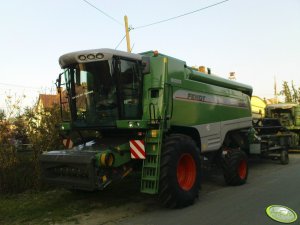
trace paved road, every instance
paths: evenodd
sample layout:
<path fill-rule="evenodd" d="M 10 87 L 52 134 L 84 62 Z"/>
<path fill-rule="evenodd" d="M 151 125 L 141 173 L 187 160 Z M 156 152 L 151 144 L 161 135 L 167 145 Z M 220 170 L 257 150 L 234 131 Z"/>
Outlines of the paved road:
<path fill-rule="evenodd" d="M 250 171 L 247 184 L 237 187 L 226 187 L 222 178 L 218 172 L 214 171 L 207 172 L 204 176 L 203 188 L 200 192 L 200 196 L 194 205 L 183 209 L 171 210 L 160 208 L 153 210 L 149 209 L 149 212 L 121 221 L 117 224 L 130 225 L 210 225 L 266 225 L 281 224 L 272 220 L 265 214 L 265 210 L 269 205 L 276 204 L 284 205 L 293 209 L 300 217 L 300 154 L 292 154 L 290 157 L 290 165 L 282 165 L 275 161 L 263 160 L 250 160 Z M 300 218 L 299 220 L 292 224 L 300 224 Z"/>

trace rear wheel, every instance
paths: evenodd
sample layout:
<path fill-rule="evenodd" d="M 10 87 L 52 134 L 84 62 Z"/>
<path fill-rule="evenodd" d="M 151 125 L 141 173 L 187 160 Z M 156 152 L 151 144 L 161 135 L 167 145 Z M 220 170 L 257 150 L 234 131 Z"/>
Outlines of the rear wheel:
<path fill-rule="evenodd" d="M 197 147 L 195 142 L 189 137 L 185 135 L 175 134 L 170 136 L 166 139 L 162 154 L 161 160 L 160 185 L 159 196 L 160 200 L 165 207 L 172 208 L 179 208 L 187 206 L 193 204 L 194 201 L 198 194 L 200 186 L 200 155 Z"/>
<path fill-rule="evenodd" d="M 224 157 L 222 165 L 225 181 L 228 185 L 234 185 L 232 186 L 240 185 L 244 184 L 246 182 L 248 174 L 248 162 L 247 158 L 246 153 L 240 150 L 229 150 L 231 151 L 227 151 L 227 153 Z"/>
<path fill-rule="evenodd" d="M 280 154 L 280 160 L 281 164 L 285 165 L 289 163 L 289 158 L 288 151 L 286 150 L 282 150 Z"/>

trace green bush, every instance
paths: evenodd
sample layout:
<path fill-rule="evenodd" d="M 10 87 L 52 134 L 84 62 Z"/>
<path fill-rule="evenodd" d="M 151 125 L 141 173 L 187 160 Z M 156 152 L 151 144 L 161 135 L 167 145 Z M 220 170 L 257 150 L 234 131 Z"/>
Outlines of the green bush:
<path fill-rule="evenodd" d="M 40 174 L 39 157 L 42 152 L 57 149 L 63 148 L 56 126 L 60 121 L 60 111 L 58 106 L 55 105 L 51 108 L 38 112 L 35 107 L 25 109 L 23 113 L 11 114 L 5 115 L 5 113 L 1 111 L 0 118 L 0 193 L 18 193 L 29 189 L 34 190 L 39 190 L 41 187 Z M 26 144 L 26 146 L 30 146 L 30 149 L 26 149 L 26 151 L 22 151 L 22 144 Z M 12 108 L 10 111 L 20 108 L 14 104 L 10 104 Z"/>
<path fill-rule="evenodd" d="M 13 146 L 2 145 L 0 148 L 0 193 L 15 193 L 24 191 L 28 189 L 35 189 L 36 183 L 36 175 L 34 171 L 35 163 L 32 156 L 33 152 L 30 151 L 18 153 Z"/>

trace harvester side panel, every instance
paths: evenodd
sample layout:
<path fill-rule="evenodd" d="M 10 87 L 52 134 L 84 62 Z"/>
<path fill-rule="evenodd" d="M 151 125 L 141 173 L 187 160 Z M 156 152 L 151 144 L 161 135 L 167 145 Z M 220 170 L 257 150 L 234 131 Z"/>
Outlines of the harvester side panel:
<path fill-rule="evenodd" d="M 173 99 L 172 106 L 173 110 L 171 122 L 171 126 L 193 127 L 198 130 L 201 141 L 201 150 L 202 152 L 219 150 L 222 145 L 226 135 L 229 131 L 242 129 L 251 127 L 252 123 L 251 111 L 249 95 L 253 92 L 251 87 L 217 77 L 213 75 L 200 73 L 184 67 L 184 62 L 169 58 L 168 81 L 172 85 L 173 95 Z"/>

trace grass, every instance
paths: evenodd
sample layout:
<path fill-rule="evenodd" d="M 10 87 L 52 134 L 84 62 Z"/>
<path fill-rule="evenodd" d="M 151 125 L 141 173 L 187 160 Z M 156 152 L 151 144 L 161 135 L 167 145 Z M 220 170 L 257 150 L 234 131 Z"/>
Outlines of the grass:
<path fill-rule="evenodd" d="M 7 196 L 2 196 L 0 205 L 0 220 L 1 224 L 48 224 L 52 222 L 60 221 L 64 218 L 90 209 L 87 204 L 82 208 L 84 201 L 77 196 L 73 195 L 62 190 L 53 190 L 53 191 L 34 193 L 29 193 L 29 192 L 22 194 Z"/>
<path fill-rule="evenodd" d="M 139 177 L 131 175 L 126 179 L 102 191 L 89 193 L 87 192 L 72 192 L 61 189 L 56 189 L 48 191 L 38 192 L 30 192 L 14 195 L 0 195 L 0 224 L 23 224 L 34 225 L 53 224 L 65 221 L 79 222 L 71 216 L 89 212 L 94 209 L 98 209 L 112 207 L 119 207 L 129 202 L 133 203 L 143 201 L 152 197 L 150 196 L 145 196 L 139 192 Z"/>

